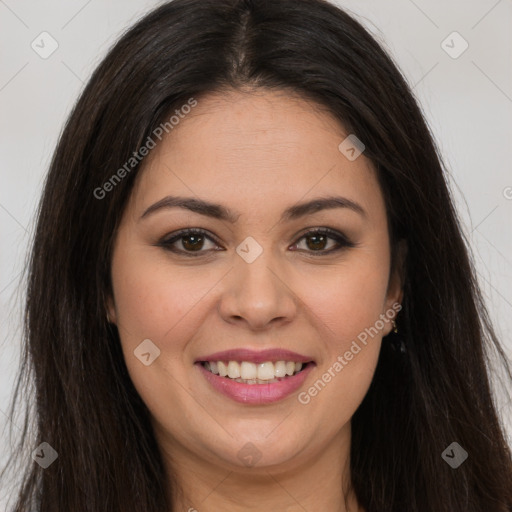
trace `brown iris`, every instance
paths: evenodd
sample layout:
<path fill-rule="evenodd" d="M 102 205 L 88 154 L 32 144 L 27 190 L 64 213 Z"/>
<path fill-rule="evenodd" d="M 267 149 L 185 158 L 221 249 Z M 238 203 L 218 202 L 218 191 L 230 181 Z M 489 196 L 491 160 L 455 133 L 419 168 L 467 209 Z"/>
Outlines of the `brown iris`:
<path fill-rule="evenodd" d="M 306 237 L 308 249 L 309 248 L 313 250 L 324 249 L 325 247 L 325 243 L 328 237 L 324 235 L 320 234 L 314 234 Z M 313 243 L 310 243 L 310 240 L 314 240 Z"/>
<path fill-rule="evenodd" d="M 201 249 L 204 242 L 204 235 L 198 234 L 190 234 L 182 237 L 182 243 L 183 247 L 187 250 L 191 250 L 193 251 Z"/>

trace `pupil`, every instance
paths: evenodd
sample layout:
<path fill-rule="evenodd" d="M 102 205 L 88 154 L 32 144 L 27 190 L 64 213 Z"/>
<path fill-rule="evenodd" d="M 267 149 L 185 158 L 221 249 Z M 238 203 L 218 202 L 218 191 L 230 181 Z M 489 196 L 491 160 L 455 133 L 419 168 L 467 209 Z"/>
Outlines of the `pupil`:
<path fill-rule="evenodd" d="M 202 243 L 202 235 L 188 235 L 184 237 L 183 238 L 182 243 L 185 248 L 185 249 L 189 249 L 194 250 L 199 248 L 200 250 Z M 187 242 L 188 239 L 188 241 L 192 240 L 192 242 L 191 243 Z"/>
<path fill-rule="evenodd" d="M 327 238 L 323 235 L 312 235 L 308 237 L 308 246 L 311 249 L 324 249 L 323 245 L 325 242 L 325 238 Z M 313 242 L 313 244 L 310 244 L 309 241 L 316 238 L 317 242 Z M 318 246 L 318 243 L 320 243 L 320 246 Z"/>

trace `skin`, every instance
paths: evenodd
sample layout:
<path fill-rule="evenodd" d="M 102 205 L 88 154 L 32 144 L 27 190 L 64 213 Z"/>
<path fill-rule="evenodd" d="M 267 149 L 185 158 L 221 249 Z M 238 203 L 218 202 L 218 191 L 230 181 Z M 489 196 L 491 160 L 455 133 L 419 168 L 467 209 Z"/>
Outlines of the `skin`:
<path fill-rule="evenodd" d="M 113 295 L 108 302 L 109 319 L 118 325 L 125 360 L 134 385 L 149 409 L 167 469 L 179 483 L 182 492 L 168 495 L 174 511 L 215 511 L 362 511 L 349 487 L 350 420 L 369 388 L 376 366 L 382 339 L 393 328 L 389 321 L 308 404 L 299 403 L 297 393 L 269 405 L 243 405 L 215 391 L 194 365 L 196 357 L 231 348 L 284 348 L 307 355 L 317 363 L 299 391 L 306 391 L 348 350 L 357 336 L 403 299 L 399 273 L 391 272 L 389 238 L 384 200 L 373 168 L 364 154 L 350 162 L 337 148 L 349 133 L 324 108 L 289 93 L 261 90 L 214 93 L 200 99 L 197 105 L 147 157 L 117 232 L 112 262 Z M 170 194 L 203 199 L 226 206 L 239 214 L 235 224 L 176 207 L 161 209 L 140 219 L 146 209 Z M 365 216 L 347 208 L 325 209 L 294 220 L 279 222 L 282 211 L 298 202 L 331 195 L 343 196 L 363 206 Z M 176 254 L 158 245 L 163 238 L 184 228 L 202 228 L 214 237 L 204 240 L 199 257 Z M 346 235 L 356 246 L 325 254 L 338 243 L 329 237 L 323 244 L 302 235 L 317 227 L 328 227 Z M 248 263 L 236 253 L 236 247 L 250 235 L 264 250 L 254 262 Z M 132 353 L 144 339 L 151 339 L 161 354 L 147 367 Z M 255 466 L 249 468 L 236 454 L 250 441 L 262 456 Z M 195 253 L 188 237 L 174 242 L 174 248 Z"/>

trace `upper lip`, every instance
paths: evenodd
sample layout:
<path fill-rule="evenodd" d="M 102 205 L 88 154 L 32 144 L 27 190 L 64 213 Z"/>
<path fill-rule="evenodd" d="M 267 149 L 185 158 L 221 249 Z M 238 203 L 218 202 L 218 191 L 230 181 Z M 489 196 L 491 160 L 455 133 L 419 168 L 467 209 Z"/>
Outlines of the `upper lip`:
<path fill-rule="evenodd" d="M 291 351 L 284 349 L 269 349 L 258 351 L 247 349 L 231 349 L 196 358 L 195 362 L 214 361 L 245 361 L 252 362 L 257 364 L 266 362 L 287 361 L 300 362 L 305 363 L 313 361 L 313 358 Z"/>

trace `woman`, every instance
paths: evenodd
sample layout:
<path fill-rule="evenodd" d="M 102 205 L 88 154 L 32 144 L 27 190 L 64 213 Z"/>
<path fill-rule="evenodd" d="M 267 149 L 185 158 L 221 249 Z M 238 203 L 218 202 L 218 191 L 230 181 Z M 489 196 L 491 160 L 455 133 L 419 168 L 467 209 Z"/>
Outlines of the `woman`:
<path fill-rule="evenodd" d="M 55 153 L 42 198 L 29 272 L 23 382 L 35 382 L 38 439 L 19 443 L 33 454 L 13 510 L 68 511 L 318 510 L 339 511 L 496 511 L 512 511 L 512 458 L 494 404 L 487 361 L 497 351 L 511 373 L 487 316 L 444 176 L 442 163 L 420 110 L 398 69 L 368 33 L 343 11 L 321 0 L 175 0 L 151 12 L 120 39 L 93 75 L 70 116 Z"/>

